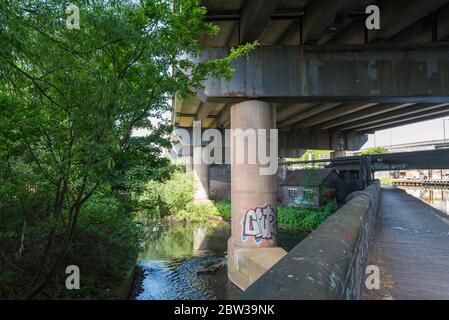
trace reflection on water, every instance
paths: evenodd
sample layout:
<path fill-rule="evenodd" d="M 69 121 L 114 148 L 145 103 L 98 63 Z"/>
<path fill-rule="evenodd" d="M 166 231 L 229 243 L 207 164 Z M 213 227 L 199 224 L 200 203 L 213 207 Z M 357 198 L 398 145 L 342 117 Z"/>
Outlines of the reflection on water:
<path fill-rule="evenodd" d="M 227 222 L 215 222 L 199 224 L 189 224 L 170 222 L 157 222 L 150 226 L 144 249 L 139 258 L 139 263 L 145 274 L 142 286 L 143 291 L 134 298 L 138 300 L 191 300 L 220 299 L 231 299 L 239 294 L 240 290 L 228 280 L 226 267 L 221 267 L 226 259 L 227 241 L 230 236 L 230 226 Z M 279 242 L 286 250 L 290 250 L 306 236 L 304 233 L 280 229 L 279 234 Z"/>
<path fill-rule="evenodd" d="M 424 201 L 444 213 L 449 214 L 449 189 L 425 188 L 421 187 L 401 186 L 400 188 L 404 190 L 409 194 Z"/>

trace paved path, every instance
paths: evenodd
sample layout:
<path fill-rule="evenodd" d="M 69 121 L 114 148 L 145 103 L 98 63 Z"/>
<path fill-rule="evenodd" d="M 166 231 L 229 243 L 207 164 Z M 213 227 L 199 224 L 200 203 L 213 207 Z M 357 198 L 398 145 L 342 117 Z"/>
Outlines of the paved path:
<path fill-rule="evenodd" d="M 449 219 L 432 207 L 400 190 L 388 189 L 383 189 L 381 198 L 380 209 L 375 231 L 374 239 L 368 259 L 368 265 L 376 265 L 380 267 L 381 285 L 381 290 L 365 290 L 364 299 L 449 299 Z"/>

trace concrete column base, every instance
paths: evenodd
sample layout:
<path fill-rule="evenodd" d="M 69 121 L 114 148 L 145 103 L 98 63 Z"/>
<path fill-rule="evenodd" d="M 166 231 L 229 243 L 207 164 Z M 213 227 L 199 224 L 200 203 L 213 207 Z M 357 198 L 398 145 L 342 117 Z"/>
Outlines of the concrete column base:
<path fill-rule="evenodd" d="M 285 250 L 279 247 L 272 247 L 250 248 L 241 247 L 233 243 L 232 238 L 228 240 L 228 277 L 234 284 L 242 290 L 245 290 L 260 277 L 273 266 L 283 257 L 288 253 Z"/>

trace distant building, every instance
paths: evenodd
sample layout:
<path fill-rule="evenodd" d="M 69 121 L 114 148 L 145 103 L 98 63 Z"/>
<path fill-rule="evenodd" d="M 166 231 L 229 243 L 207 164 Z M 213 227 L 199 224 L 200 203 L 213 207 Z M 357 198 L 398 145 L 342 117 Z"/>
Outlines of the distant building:
<path fill-rule="evenodd" d="M 337 200 L 337 203 L 343 203 L 345 195 L 345 184 L 336 171 L 332 169 L 310 169 L 306 170 L 297 170 L 288 172 L 286 180 L 281 185 L 281 200 L 283 204 L 292 205 L 320 207 L 325 202 L 331 200 Z"/>

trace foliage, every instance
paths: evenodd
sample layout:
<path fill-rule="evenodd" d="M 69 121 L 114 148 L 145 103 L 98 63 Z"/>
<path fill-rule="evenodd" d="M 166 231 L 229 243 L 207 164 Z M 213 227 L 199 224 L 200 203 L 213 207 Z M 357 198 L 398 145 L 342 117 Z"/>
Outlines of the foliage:
<path fill-rule="evenodd" d="M 193 173 L 188 173 L 176 172 L 171 179 L 163 183 L 163 199 L 169 208 L 170 212 L 174 213 L 184 209 L 193 201 L 194 195 Z"/>
<path fill-rule="evenodd" d="M 219 216 L 219 212 L 217 208 L 212 204 L 197 204 L 191 203 L 187 205 L 186 209 L 178 211 L 176 215 L 179 220 L 189 222 L 203 222 L 207 221 L 209 217 L 214 216 Z"/>
<path fill-rule="evenodd" d="M 366 149 L 361 152 L 362 155 L 369 155 L 384 154 L 388 153 L 388 150 L 386 148 L 382 147 L 371 147 Z"/>
<path fill-rule="evenodd" d="M 218 215 L 227 220 L 231 219 L 231 215 L 232 211 L 231 202 L 229 199 L 217 199 L 214 203 L 215 206 L 218 211 Z"/>
<path fill-rule="evenodd" d="M 138 216 L 144 221 L 161 218 L 168 215 L 174 215 L 186 209 L 193 201 L 194 191 L 193 178 L 193 174 L 176 171 L 168 180 L 162 181 L 157 181 L 153 180 L 146 183 L 143 192 L 137 194 L 135 197 L 138 203 Z"/>
<path fill-rule="evenodd" d="M 330 201 L 322 207 L 318 209 L 313 207 L 299 207 L 295 206 L 285 207 L 278 207 L 278 223 L 287 226 L 311 231 L 315 229 L 329 217 L 333 213 L 337 210 L 337 205 L 335 201 Z"/>
<path fill-rule="evenodd" d="M 100 207 L 93 211 L 103 219 L 99 210 L 110 210 L 113 202 L 91 200 L 99 195 L 119 201 L 124 221 L 135 205 L 130 195 L 143 189 L 147 180 L 166 180 L 171 173 L 167 160 L 162 157 L 162 148 L 170 146 L 169 137 L 173 126 L 164 123 L 156 124 L 170 108 L 168 101 L 175 95 L 185 98 L 201 86 L 206 77 L 230 77 L 233 71 L 229 65 L 232 60 L 254 48 L 254 43 L 233 49 L 228 57 L 200 63 L 187 58 L 201 54 L 201 40 L 218 32 L 218 27 L 204 21 L 205 9 L 199 6 L 199 0 L 117 0 L 113 1 L 81 0 L 69 1 L 79 7 L 81 12 L 80 30 L 70 30 L 65 27 L 65 10 L 70 2 L 65 0 L 2 0 L 0 4 L 0 122 L 0 247 L 3 258 L 0 262 L 1 279 L 9 282 L 0 284 L 2 297 L 32 298 L 45 294 L 44 289 L 53 285 L 67 260 L 79 233 L 77 226 L 84 221 L 85 207 L 93 201 Z M 108 227 L 114 230 L 115 220 L 104 220 L 105 233 L 98 235 L 98 241 L 107 241 Z M 135 128 L 149 128 L 150 134 L 145 137 L 132 137 Z M 173 208 L 181 207 L 180 198 L 168 204 Z"/>
<path fill-rule="evenodd" d="M 396 186 L 396 183 L 395 183 L 393 178 L 391 177 L 382 177 L 379 179 L 381 184 L 383 185 Z"/>
<path fill-rule="evenodd" d="M 144 221 L 148 220 L 160 218 L 170 214 L 168 206 L 164 200 L 163 186 L 160 182 L 156 181 L 149 181 L 146 185 L 144 191 L 137 196 L 138 208 L 138 217 Z"/>
<path fill-rule="evenodd" d="M 193 173 L 187 173 L 176 171 L 168 180 L 160 182 L 156 181 L 151 181 L 147 183 L 144 192 L 135 196 L 138 200 L 139 212 L 138 216 L 144 222 L 160 218 L 169 215 L 171 215 L 182 221 L 193 222 L 203 222 L 207 220 L 209 216 L 220 216 L 219 210 L 213 204 L 196 204 L 193 202 L 194 198 L 194 182 Z"/>
<path fill-rule="evenodd" d="M 82 273 L 82 285 L 80 290 L 68 291 L 64 286 L 60 286 L 60 292 L 58 296 L 69 298 L 91 298 L 106 297 L 117 298 L 115 288 L 122 288 L 123 282 L 133 268 L 139 252 L 143 234 L 143 229 L 129 216 L 123 214 L 122 207 L 119 201 L 105 195 L 100 194 L 93 197 L 83 210 L 76 233 L 74 237 L 73 244 L 67 254 L 66 260 L 79 267 Z M 57 273 L 63 276 L 61 280 L 54 283 L 64 284 L 66 273 Z"/>
<path fill-rule="evenodd" d="M 139 251 L 142 232 L 140 227 L 130 215 L 123 214 L 123 201 L 111 195 L 108 189 L 104 188 L 101 192 L 97 192 L 83 208 L 77 228 L 73 236 L 73 241 L 64 258 L 63 263 L 56 268 L 53 280 L 39 294 L 39 298 L 81 298 L 85 299 L 103 297 L 116 298 L 113 288 L 122 282 L 125 274 L 132 269 Z M 21 296 L 25 294 L 26 287 L 21 283 L 27 279 L 26 275 L 34 270 L 34 255 L 39 252 L 42 241 L 54 224 L 39 220 L 39 216 L 31 216 L 39 222 L 28 225 L 23 231 L 33 242 L 24 241 L 24 248 L 19 259 L 20 264 L 16 264 L 16 259 L 11 261 L 16 267 L 2 272 L 2 279 L 0 291 L 2 297 L 8 297 L 12 292 L 16 295 Z M 66 265 L 75 265 L 80 268 L 82 285 L 80 290 L 69 291 L 65 289 Z M 64 226 L 55 223 L 54 234 L 56 241 L 63 240 L 65 233 Z M 14 237 L 3 238 L 1 242 L 6 247 L 14 245 Z M 11 221 L 8 216 L 0 216 L 0 225 Z M 67 221 L 68 216 L 62 218 Z M 11 291 L 14 286 L 15 290 Z"/>
<path fill-rule="evenodd" d="M 328 201 L 324 206 L 319 209 L 309 206 L 304 207 L 294 206 L 278 206 L 278 223 L 290 227 L 310 231 L 315 229 L 331 215 L 337 210 L 337 205 L 335 201 Z M 218 215 L 226 219 L 231 219 L 231 203 L 229 199 L 219 198 L 215 200 L 214 206 L 218 211 Z"/>

